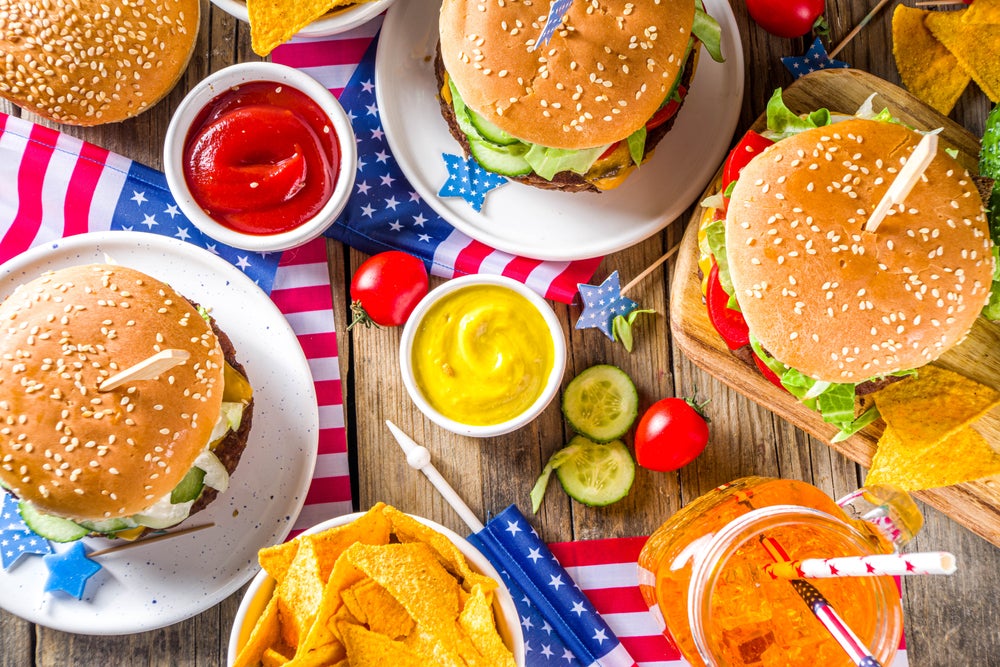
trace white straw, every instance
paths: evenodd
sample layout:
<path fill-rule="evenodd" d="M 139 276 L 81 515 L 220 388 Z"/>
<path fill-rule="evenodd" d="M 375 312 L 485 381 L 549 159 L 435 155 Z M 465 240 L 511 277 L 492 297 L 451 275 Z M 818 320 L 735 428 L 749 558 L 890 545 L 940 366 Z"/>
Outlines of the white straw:
<path fill-rule="evenodd" d="M 956 571 L 956 556 L 947 552 L 920 552 L 907 554 L 887 554 L 858 557 L 844 557 L 824 559 L 806 559 L 770 564 L 764 569 L 774 578 L 830 578 L 852 576 L 893 576 L 951 574 Z"/>
<path fill-rule="evenodd" d="M 446 480 L 441 475 L 431 462 L 429 450 L 417 443 L 390 421 L 386 420 L 386 424 L 405 453 L 407 462 L 409 466 L 423 473 L 451 507 L 455 510 L 473 533 L 477 533 L 484 528 L 483 524 Z"/>

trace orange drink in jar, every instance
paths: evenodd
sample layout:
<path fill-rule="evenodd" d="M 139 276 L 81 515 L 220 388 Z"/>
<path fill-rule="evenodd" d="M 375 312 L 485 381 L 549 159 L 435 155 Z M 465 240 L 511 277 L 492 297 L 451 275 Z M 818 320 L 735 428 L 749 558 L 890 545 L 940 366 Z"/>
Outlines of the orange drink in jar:
<path fill-rule="evenodd" d="M 799 481 L 750 477 L 718 488 L 687 505 L 652 534 L 639 557 L 640 588 L 654 615 L 662 618 L 666 633 L 693 665 L 776 667 L 853 665 L 852 660 L 810 610 L 788 580 L 773 580 L 764 570 L 773 560 L 760 541 L 765 535 L 780 544 L 791 559 L 861 556 L 893 552 L 893 544 L 867 522 L 850 520 L 838 505 L 815 486 Z M 889 665 L 898 648 L 903 628 L 898 590 L 892 577 L 843 577 L 810 581 L 883 665 Z"/>

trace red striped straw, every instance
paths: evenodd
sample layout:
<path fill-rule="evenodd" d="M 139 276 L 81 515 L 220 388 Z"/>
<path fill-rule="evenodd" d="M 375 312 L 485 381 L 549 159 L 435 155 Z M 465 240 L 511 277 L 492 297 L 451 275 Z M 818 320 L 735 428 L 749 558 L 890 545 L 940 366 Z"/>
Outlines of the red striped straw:
<path fill-rule="evenodd" d="M 792 586 L 817 618 L 858 667 L 881 667 L 881 663 L 874 656 L 872 652 L 844 621 L 820 592 L 811 583 L 797 578 L 788 580 Z M 792 560 L 778 542 L 769 537 L 761 536 L 759 540 L 766 551 L 776 563 L 786 563 Z"/>
<path fill-rule="evenodd" d="M 945 574 L 953 574 L 956 569 L 956 556 L 947 552 L 919 552 L 908 554 L 884 554 L 860 557 L 843 557 L 824 559 L 809 559 L 778 562 L 765 566 L 765 572 L 774 579 L 821 578 L 830 578 L 850 576 L 891 576 Z"/>

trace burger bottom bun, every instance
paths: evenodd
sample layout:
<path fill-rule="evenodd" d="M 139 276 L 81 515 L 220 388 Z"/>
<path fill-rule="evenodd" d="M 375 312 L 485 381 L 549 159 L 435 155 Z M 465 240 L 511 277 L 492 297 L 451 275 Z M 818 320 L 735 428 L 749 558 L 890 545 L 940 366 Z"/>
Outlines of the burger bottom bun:
<path fill-rule="evenodd" d="M 603 191 L 580 174 L 569 171 L 563 171 L 555 174 L 551 180 L 546 179 L 533 172 L 522 176 L 509 177 L 511 180 L 542 189 L 570 192 L 601 192 Z M 447 123 L 450 133 L 461 146 L 466 156 L 471 156 L 469 140 L 458 124 L 453 106 L 439 95 L 445 83 L 445 71 L 439 44 L 435 59 L 435 72 L 439 94 L 438 96 L 441 112 Z M 650 156 L 657 145 L 671 129 L 680 111 L 679 108 L 677 113 L 667 121 L 647 133 L 643 162 Z M 693 78 L 697 59 L 697 50 L 701 45 L 696 41 L 682 74 L 681 85 L 688 88 Z M 630 162 L 613 168 L 607 172 L 599 174 L 600 178 L 612 178 L 636 166 Z"/>

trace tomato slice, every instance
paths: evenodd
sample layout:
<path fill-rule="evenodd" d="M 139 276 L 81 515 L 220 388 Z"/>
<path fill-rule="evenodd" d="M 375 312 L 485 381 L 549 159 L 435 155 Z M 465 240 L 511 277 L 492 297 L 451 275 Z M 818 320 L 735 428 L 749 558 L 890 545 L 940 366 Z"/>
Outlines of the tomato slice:
<path fill-rule="evenodd" d="M 678 95 L 678 99 L 670 101 L 664 105 L 647 121 L 646 126 L 647 131 L 655 128 L 666 122 L 676 114 L 680 107 L 683 100 L 687 93 L 687 88 L 679 85 L 677 91 Z"/>
<path fill-rule="evenodd" d="M 732 182 L 737 180 L 741 171 L 755 156 L 775 142 L 750 129 L 741 139 L 728 156 L 724 166 L 722 187 L 724 193 Z"/>
<path fill-rule="evenodd" d="M 778 376 L 760 359 L 756 353 L 752 353 L 752 357 L 754 362 L 761 374 L 773 384 L 786 391 L 787 390 L 782 384 Z"/>
<path fill-rule="evenodd" d="M 728 307 L 729 296 L 721 285 L 718 275 L 719 269 L 714 259 L 709 275 L 706 297 L 708 316 L 713 326 L 723 339 L 730 350 L 735 350 L 749 344 L 749 329 L 741 313 Z"/>

